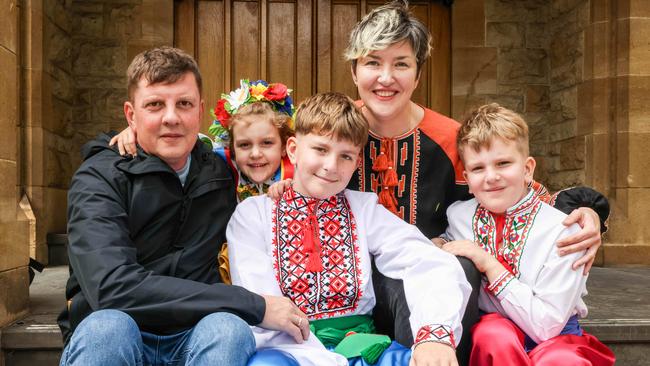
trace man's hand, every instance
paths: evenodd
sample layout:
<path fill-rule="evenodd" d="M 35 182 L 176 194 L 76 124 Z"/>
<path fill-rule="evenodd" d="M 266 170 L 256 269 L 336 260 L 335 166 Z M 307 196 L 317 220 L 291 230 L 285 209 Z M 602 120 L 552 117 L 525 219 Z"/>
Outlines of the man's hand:
<path fill-rule="evenodd" d="M 276 200 L 280 198 L 286 189 L 291 185 L 292 179 L 286 179 L 275 183 L 270 186 L 267 192 L 268 197 L 272 199 L 272 200 Z"/>
<path fill-rule="evenodd" d="M 456 358 L 455 351 L 452 347 L 446 344 L 434 342 L 425 342 L 417 345 L 413 351 L 409 366 L 457 366 L 458 362 Z"/>
<path fill-rule="evenodd" d="M 135 132 L 129 127 L 128 127 L 112 138 L 109 143 L 109 147 L 117 143 L 120 155 L 124 156 L 127 153 L 135 157 L 137 153 L 136 142 L 137 144 L 137 137 Z"/>
<path fill-rule="evenodd" d="M 439 248 L 443 248 L 442 247 L 446 242 L 446 241 L 439 237 L 435 237 L 430 239 L 433 244 Z"/>
<path fill-rule="evenodd" d="M 583 229 L 575 234 L 567 237 L 557 242 L 560 257 L 561 256 L 580 251 L 587 250 L 587 252 L 579 259 L 573 263 L 572 268 L 575 270 L 584 264 L 583 274 L 587 275 L 591 268 L 595 259 L 596 254 L 601 244 L 600 225 L 599 217 L 595 211 L 590 208 L 582 207 L 573 211 L 562 223 L 567 226 L 576 223 Z"/>
<path fill-rule="evenodd" d="M 297 343 L 301 343 L 309 337 L 310 331 L 308 318 L 292 301 L 285 297 L 262 295 L 266 303 L 266 309 L 263 321 L 258 326 L 266 329 L 284 331 L 293 337 Z"/>

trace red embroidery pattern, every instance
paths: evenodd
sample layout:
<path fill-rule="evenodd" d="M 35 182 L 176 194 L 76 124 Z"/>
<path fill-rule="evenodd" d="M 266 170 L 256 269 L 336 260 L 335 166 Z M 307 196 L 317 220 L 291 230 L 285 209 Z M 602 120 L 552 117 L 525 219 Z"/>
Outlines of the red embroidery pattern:
<path fill-rule="evenodd" d="M 473 217 L 473 227 L 474 241 L 480 244 L 483 249 L 496 258 L 501 260 L 509 265 L 512 273 L 515 277 L 519 278 L 519 264 L 527 241 L 528 235 L 536 216 L 540 209 L 542 203 L 537 195 L 532 191 L 516 206 L 508 210 L 504 227 L 503 242 L 500 246 L 496 242 L 496 224 L 493 215 L 486 209 L 479 205 L 477 208 Z"/>
<path fill-rule="evenodd" d="M 426 342 L 435 342 L 444 343 L 450 345 L 455 348 L 456 344 L 451 328 L 447 326 L 441 325 L 427 325 L 420 328 L 416 336 L 415 345 Z"/>
<path fill-rule="evenodd" d="M 505 270 L 504 273 L 498 277 L 495 281 L 486 288 L 488 292 L 492 293 L 494 296 L 498 296 L 507 286 L 511 281 L 515 278 L 513 274 Z"/>
<path fill-rule="evenodd" d="M 361 280 L 360 259 L 357 246 L 356 225 L 348 203 L 343 193 L 326 200 L 319 200 L 315 202 L 314 212 L 317 218 L 321 246 L 320 250 L 323 270 L 319 272 L 310 272 L 306 270 L 308 254 L 302 244 L 303 222 L 307 219 L 308 205 L 314 202 L 288 188 L 280 200 L 274 203 L 273 212 L 273 253 L 276 278 L 284 295 L 288 297 L 306 314 L 313 319 L 343 315 L 353 312 L 357 307 L 361 294 Z"/>

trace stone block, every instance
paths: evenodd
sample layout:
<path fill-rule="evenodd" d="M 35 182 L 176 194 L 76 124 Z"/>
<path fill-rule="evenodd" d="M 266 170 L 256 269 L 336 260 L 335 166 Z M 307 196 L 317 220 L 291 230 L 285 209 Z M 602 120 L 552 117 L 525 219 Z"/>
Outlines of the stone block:
<path fill-rule="evenodd" d="M 611 183 L 610 179 L 611 175 L 610 135 L 599 133 L 589 135 L 585 137 L 585 148 L 586 152 L 585 163 L 585 184 L 600 192 L 605 193 L 610 190 Z"/>
<path fill-rule="evenodd" d="M 18 200 L 17 193 L 17 166 L 15 161 L 0 160 L 0 223 L 14 222 L 16 219 L 16 209 Z"/>
<path fill-rule="evenodd" d="M 516 21 L 540 21 L 540 19 L 546 20 L 549 14 L 549 10 L 548 1 L 542 0 L 523 0 L 519 1 L 501 0 L 485 0 L 485 16 L 486 20 L 491 22 Z"/>
<path fill-rule="evenodd" d="M 548 134 L 549 142 L 557 142 L 565 140 L 574 138 L 576 135 L 577 125 L 575 120 L 569 120 L 564 122 L 548 126 Z"/>
<path fill-rule="evenodd" d="M 617 154 L 618 158 L 617 165 L 617 186 L 622 187 L 637 188 L 650 187 L 650 159 L 646 158 L 650 155 L 650 133 L 645 133 L 619 132 L 617 138 Z"/>
<path fill-rule="evenodd" d="M 650 265 L 650 246 L 642 243 L 636 244 L 621 244 L 607 243 L 603 245 L 604 255 L 604 266 L 611 266 L 634 265 L 641 265 L 646 266 Z M 619 360 L 618 353 L 617 354 L 617 364 Z"/>
<path fill-rule="evenodd" d="M 485 45 L 485 25 L 484 0 L 456 0 L 451 8 L 452 16 L 452 48 L 465 47 L 481 47 Z"/>
<path fill-rule="evenodd" d="M 462 121 L 469 113 L 473 109 L 487 103 L 487 97 L 479 95 L 463 95 L 459 96 L 452 96 L 452 118 L 458 121 Z"/>
<path fill-rule="evenodd" d="M 630 25 L 629 30 L 630 33 L 629 38 L 629 74 L 634 75 L 650 75 L 650 18 L 632 18 L 628 20 Z"/>
<path fill-rule="evenodd" d="M 524 113 L 524 97 L 520 95 L 489 95 L 488 98 L 488 102 L 494 102 L 499 104 L 502 106 L 512 110 L 518 113 Z"/>
<path fill-rule="evenodd" d="M 99 12 L 84 12 L 75 17 L 75 38 L 99 38 L 103 36 L 104 21 L 104 17 L 101 10 L 104 6 L 101 4 L 90 4 L 95 6 L 99 6 L 100 10 Z"/>
<path fill-rule="evenodd" d="M 582 135 L 594 133 L 605 133 L 609 131 L 610 111 L 610 78 L 589 80 L 578 85 L 577 90 L 577 108 L 578 134 Z"/>
<path fill-rule="evenodd" d="M 497 48 L 456 48 L 452 54 L 452 95 L 457 96 L 479 94 L 495 94 L 497 89 Z"/>
<path fill-rule="evenodd" d="M 13 222 L 0 222 L 0 250 L 1 254 L 0 259 L 0 272 L 28 265 L 29 261 L 29 223 L 26 221 L 15 221 L 15 216 Z"/>
<path fill-rule="evenodd" d="M 643 0 L 630 0 L 628 1 L 621 1 L 629 3 L 629 16 L 637 18 L 650 18 L 650 2 Z"/>
<path fill-rule="evenodd" d="M 498 55 L 497 73 L 499 84 L 544 84 L 548 83 L 548 57 L 546 51 L 542 49 L 500 49 Z"/>
<path fill-rule="evenodd" d="M 548 180 L 545 180 L 544 182 L 549 190 L 554 191 L 558 191 L 568 187 L 572 187 L 580 185 L 584 185 L 584 170 L 572 170 L 570 171 L 560 171 L 549 174 Z"/>
<path fill-rule="evenodd" d="M 618 188 L 613 191 L 613 195 L 609 197 L 612 212 L 610 216 L 610 222 L 608 236 L 610 243 L 619 244 L 646 244 L 650 235 L 650 225 L 648 225 L 650 218 L 650 210 L 647 209 L 647 203 L 650 202 L 650 189 L 646 188 Z"/>
<path fill-rule="evenodd" d="M 609 77 L 609 68 L 610 62 L 609 58 L 610 22 L 600 22 L 592 24 L 585 29 L 584 66 L 584 80 Z"/>
<path fill-rule="evenodd" d="M 71 36 L 62 30 L 50 20 L 46 18 L 43 25 L 43 54 L 44 62 L 43 69 L 52 74 L 51 68 L 55 66 L 60 68 L 68 73 L 72 72 L 72 40 Z"/>
<path fill-rule="evenodd" d="M 25 154 L 24 158 L 27 160 L 25 174 L 25 184 L 28 186 L 43 186 L 44 161 L 44 151 L 43 147 L 46 143 L 43 138 L 43 129 L 40 127 L 25 127 Z"/>
<path fill-rule="evenodd" d="M 627 88 L 627 119 L 628 117 L 627 128 L 630 132 L 641 132 L 646 133 L 650 132 L 650 115 L 649 111 L 650 101 L 650 75 L 644 76 L 628 76 Z"/>
<path fill-rule="evenodd" d="M 561 123 L 570 120 L 575 120 L 577 117 L 577 105 L 578 91 L 577 87 L 573 87 L 556 92 L 550 92 L 550 99 L 549 122 L 554 123 Z"/>
<path fill-rule="evenodd" d="M 17 115 L 18 111 L 17 86 L 17 74 L 18 70 L 17 65 L 16 55 L 0 47 L 0 70 L 4 70 L 0 74 L 0 83 L 3 87 L 0 90 L 0 127 L 3 137 L 0 137 L 0 159 L 16 160 L 16 127 L 18 123 Z"/>
<path fill-rule="evenodd" d="M 514 48 L 519 48 L 525 46 L 525 25 L 518 22 L 492 22 L 487 23 L 486 32 L 486 46 L 491 47 Z"/>
<path fill-rule="evenodd" d="M 540 22 L 535 22 L 531 23 L 526 23 L 525 44 L 526 48 L 539 48 L 546 49 L 549 43 L 546 26 L 546 23 Z"/>
<path fill-rule="evenodd" d="M 584 137 L 576 137 L 576 138 L 560 142 L 560 170 L 574 170 L 583 169 L 585 165 L 585 156 L 586 150 Z"/>
<path fill-rule="evenodd" d="M 141 38 L 142 36 L 141 28 L 142 22 L 142 10 L 140 5 L 130 4 L 110 3 L 112 4 L 106 4 L 105 13 L 107 17 L 104 26 L 105 35 L 111 37 L 118 39 Z"/>
<path fill-rule="evenodd" d="M 544 112 L 548 111 L 550 107 L 550 103 L 549 88 L 547 85 L 526 85 L 525 110 L 527 113 Z"/>
<path fill-rule="evenodd" d="M 57 66 L 53 66 L 50 70 L 49 77 L 51 78 L 52 96 L 60 100 L 69 104 L 73 103 L 74 94 L 75 90 L 73 76 L 66 71 L 61 69 Z M 67 108 L 70 109 L 71 106 Z"/>
<path fill-rule="evenodd" d="M 19 33 L 18 25 L 19 9 L 17 0 L 0 0 L 0 24 L 2 24 L 2 32 L 0 32 L 0 45 L 8 50 L 16 55 L 18 43 L 18 31 Z"/>
<path fill-rule="evenodd" d="M 610 19 L 610 0 L 591 0 L 591 12 L 590 10 L 591 19 L 590 19 L 592 23 L 606 21 Z"/>
<path fill-rule="evenodd" d="M 72 66 L 74 75 L 85 76 L 96 76 L 102 78 L 123 76 L 129 64 L 126 61 L 126 52 L 125 48 L 115 41 L 109 40 L 100 40 L 98 41 L 81 42 L 78 49 L 78 55 L 73 61 Z M 82 83 L 82 88 L 86 85 Z"/>
<path fill-rule="evenodd" d="M 142 39 L 148 40 L 159 45 L 168 44 L 173 44 L 174 38 L 174 4 L 166 0 L 143 0 L 142 5 L 142 23 L 141 27 Z"/>
<path fill-rule="evenodd" d="M 54 1 L 44 1 L 43 8 L 44 14 L 58 27 L 63 30 L 69 35 L 72 33 L 72 24 L 71 20 L 72 14 L 72 5 L 70 1 Z"/>
<path fill-rule="evenodd" d="M 616 69 L 617 76 L 625 76 L 630 74 L 630 45 L 631 41 L 630 28 L 630 18 L 624 18 L 622 19 L 618 19 L 616 25 L 616 50 L 617 64 L 616 62 L 617 71 Z"/>
<path fill-rule="evenodd" d="M 66 138 L 46 132 L 45 158 L 44 171 L 44 175 L 45 179 L 44 186 L 49 187 L 67 188 L 73 172 L 72 157 L 74 153 L 71 146 L 72 136 Z"/>
<path fill-rule="evenodd" d="M 579 33 L 569 42 L 559 42 L 551 45 L 551 58 L 550 62 L 551 68 L 550 72 L 551 86 L 551 90 L 559 90 L 577 85 L 583 81 L 583 49 L 582 44 L 584 37 L 583 33 Z"/>
<path fill-rule="evenodd" d="M 75 18 L 81 16 L 86 16 L 88 13 L 93 14 L 103 13 L 104 9 L 104 4 L 101 2 L 79 1 L 74 1 L 72 5 L 72 9 L 75 14 Z"/>
<path fill-rule="evenodd" d="M 18 319 L 23 317 L 27 314 L 29 305 L 29 276 L 27 266 L 16 269 L 0 272 L 0 328 Z"/>

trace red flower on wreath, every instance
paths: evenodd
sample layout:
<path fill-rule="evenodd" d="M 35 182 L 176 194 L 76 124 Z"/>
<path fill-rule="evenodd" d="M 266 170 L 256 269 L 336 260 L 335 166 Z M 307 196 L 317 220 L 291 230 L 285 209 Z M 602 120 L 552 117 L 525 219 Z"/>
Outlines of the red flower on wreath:
<path fill-rule="evenodd" d="M 220 99 L 217 103 L 217 105 L 215 109 L 215 116 L 216 118 L 224 128 L 227 128 L 228 124 L 228 120 L 230 119 L 230 115 L 226 109 L 225 108 L 226 99 Z"/>
<path fill-rule="evenodd" d="M 276 101 L 283 100 L 287 95 L 287 88 L 285 84 L 279 83 L 274 83 L 269 85 L 268 89 L 263 94 L 265 98 L 271 101 Z"/>

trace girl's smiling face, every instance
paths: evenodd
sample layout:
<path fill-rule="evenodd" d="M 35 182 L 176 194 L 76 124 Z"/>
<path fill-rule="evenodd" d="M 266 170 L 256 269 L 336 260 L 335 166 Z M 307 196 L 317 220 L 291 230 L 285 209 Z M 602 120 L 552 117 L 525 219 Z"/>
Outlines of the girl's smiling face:
<path fill-rule="evenodd" d="M 275 173 L 280 166 L 282 158 L 285 154 L 285 150 L 278 130 L 266 115 L 253 115 L 244 117 L 232 126 L 233 149 L 235 161 L 239 170 L 243 174 L 255 183 L 262 183 L 273 177 Z"/>

